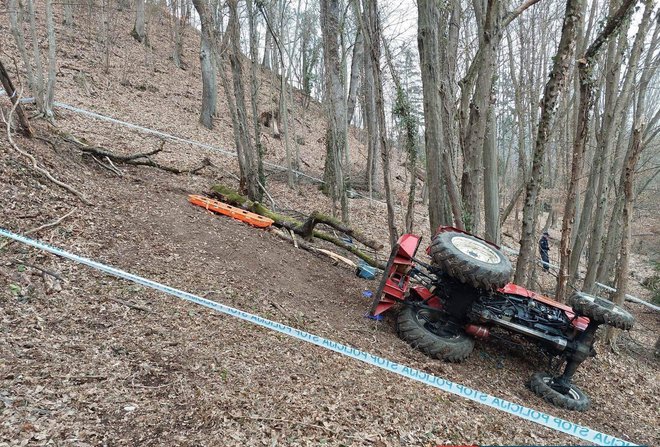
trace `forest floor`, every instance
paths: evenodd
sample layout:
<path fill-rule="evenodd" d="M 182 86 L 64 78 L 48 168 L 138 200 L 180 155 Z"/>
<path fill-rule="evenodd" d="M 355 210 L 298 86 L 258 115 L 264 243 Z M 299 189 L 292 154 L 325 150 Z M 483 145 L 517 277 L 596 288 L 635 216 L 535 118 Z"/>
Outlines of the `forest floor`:
<path fill-rule="evenodd" d="M 574 438 L 247 323 L 104 274 L 17 243 L 0 250 L 0 445 L 434 446 L 444 444 L 584 444 Z M 638 320 L 634 330 L 619 337 L 618 352 L 599 344 L 598 356 L 582 364 L 575 381 L 592 397 L 593 407 L 583 414 L 560 410 L 540 400 L 525 385 L 533 373 L 546 367 L 547 359 L 533 346 L 519 340 L 479 342 L 468 361 L 455 365 L 430 359 L 397 338 L 391 316 L 379 323 L 362 318 L 369 304 L 362 293 L 378 284 L 355 277 L 352 271 L 296 248 L 268 233 L 190 205 L 186 194 L 207 192 L 216 182 L 234 186 L 235 159 L 170 141 L 156 160 L 176 167 L 195 166 L 205 156 L 214 163 L 196 175 L 176 175 L 146 167 L 119 166 L 124 175 L 120 177 L 104 169 L 57 136 L 50 124 L 34 119 L 35 130 L 55 144 L 14 136 L 18 146 L 30 152 L 58 178 L 71 184 L 95 204 L 89 207 L 34 173 L 4 137 L 0 140 L 0 226 L 21 233 L 74 211 L 57 226 L 35 233 L 33 237 L 107 264 L 366 351 L 494 395 L 636 443 L 659 446 L 660 376 L 653 348 L 660 324 L 658 315 L 639 305 L 626 305 Z M 189 70 L 176 70 L 168 59 L 168 45 L 146 49 L 130 40 L 128 28 L 117 31 L 108 74 L 104 72 L 102 52 L 90 26 L 73 32 L 62 29 L 59 36 L 57 100 L 230 150 L 233 139 L 226 114 L 220 114 L 215 131 L 208 131 L 197 124 L 200 88 L 194 35 L 185 42 Z M 155 149 L 160 141 L 125 128 L 59 109 L 56 128 L 123 154 Z M 330 204 L 313 183 L 302 183 L 296 191 L 287 188 L 279 174 L 270 175 L 268 188 L 281 212 L 330 211 Z M 323 164 L 323 125 L 320 107 L 314 103 L 298 122 L 305 171 L 320 176 Z M 386 241 L 385 206 L 365 199 L 351 199 L 352 224 L 373 237 Z M 283 165 L 282 142 L 267 137 L 267 159 Z M 153 42 L 168 42 L 165 27 L 152 26 Z M 357 166 L 364 165 L 364 147 L 353 139 Z M 428 223 L 421 205 L 418 226 L 428 242 Z M 2 48 L 12 48 L 7 35 L 2 35 Z M 60 280 L 27 264 L 58 274 Z"/>

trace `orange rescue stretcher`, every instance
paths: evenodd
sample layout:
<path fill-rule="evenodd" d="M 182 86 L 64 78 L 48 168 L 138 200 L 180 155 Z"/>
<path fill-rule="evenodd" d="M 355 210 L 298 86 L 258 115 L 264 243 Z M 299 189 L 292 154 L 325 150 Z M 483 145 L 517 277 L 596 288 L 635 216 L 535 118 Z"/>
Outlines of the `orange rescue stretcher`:
<path fill-rule="evenodd" d="M 242 221 L 259 228 L 266 228 L 272 225 L 275 222 L 271 219 L 252 212 L 235 207 L 222 202 L 198 195 L 189 195 L 188 198 L 189 202 L 193 204 L 204 208 L 208 210 L 223 214 L 238 220 Z"/>

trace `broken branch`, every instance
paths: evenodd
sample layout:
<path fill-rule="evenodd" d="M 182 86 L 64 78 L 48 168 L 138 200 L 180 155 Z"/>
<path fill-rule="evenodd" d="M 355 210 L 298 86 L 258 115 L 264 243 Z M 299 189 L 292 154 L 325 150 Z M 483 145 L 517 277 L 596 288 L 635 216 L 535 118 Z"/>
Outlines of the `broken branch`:
<path fill-rule="evenodd" d="M 241 207 L 255 213 L 272 219 L 277 226 L 285 228 L 299 235 L 304 236 L 311 231 L 311 235 L 318 238 L 334 244 L 352 253 L 372 266 L 382 269 L 384 268 L 384 264 L 376 260 L 356 247 L 328 234 L 318 230 L 314 230 L 312 225 L 307 222 L 307 226 L 303 223 L 294 218 L 276 213 L 266 207 L 260 203 L 252 201 L 232 190 L 221 185 L 216 185 L 211 188 L 215 195 L 232 205 Z M 348 230 L 353 237 L 360 242 L 367 245 L 365 242 L 369 242 L 373 245 L 378 246 L 379 244 L 373 241 L 369 241 L 358 232 L 335 222 L 330 218 L 325 218 L 321 217 L 322 223 L 327 223 L 340 231 Z M 303 244 L 303 240 L 297 240 L 299 246 L 309 251 L 310 244 Z M 312 218 L 316 215 L 316 219 L 323 215 L 319 213 L 313 213 Z M 282 234 L 285 237 L 293 243 L 292 238 Z"/>
<path fill-rule="evenodd" d="M 26 231 L 22 234 L 26 236 L 30 234 L 35 233 L 44 229 L 50 228 L 58 225 L 65 219 L 75 212 L 77 208 L 73 208 L 70 212 L 59 218 L 54 221 Z M 5 248 L 15 242 L 15 240 L 10 240 L 0 245 L 0 250 Z"/>

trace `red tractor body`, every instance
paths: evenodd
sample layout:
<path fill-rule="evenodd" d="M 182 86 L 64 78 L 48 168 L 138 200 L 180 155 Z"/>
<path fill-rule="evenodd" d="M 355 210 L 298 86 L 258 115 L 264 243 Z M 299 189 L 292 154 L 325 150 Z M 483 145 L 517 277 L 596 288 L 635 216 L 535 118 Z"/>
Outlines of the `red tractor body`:
<path fill-rule="evenodd" d="M 393 249 L 369 312 L 369 316 L 376 317 L 393 308 L 398 309 L 397 328 L 401 338 L 431 356 L 450 361 L 461 361 L 468 357 L 474 347 L 474 339 L 487 339 L 492 329 L 497 328 L 521 335 L 533 341 L 552 356 L 559 356 L 567 362 L 564 373 L 558 378 L 541 372 L 533 377 L 531 386 L 535 392 L 555 404 L 569 409 L 584 410 L 589 406 L 589 398 L 570 381 L 578 365 L 594 353 L 593 346 L 595 332 L 600 324 L 608 324 L 624 329 L 632 327 L 633 319 L 626 311 L 605 300 L 579 293 L 572 296 L 573 308 L 508 281 L 512 272 L 511 264 L 496 245 L 453 227 L 440 227 L 427 251 L 433 262 L 429 264 L 415 258 L 422 237 L 411 234 L 403 235 Z"/>

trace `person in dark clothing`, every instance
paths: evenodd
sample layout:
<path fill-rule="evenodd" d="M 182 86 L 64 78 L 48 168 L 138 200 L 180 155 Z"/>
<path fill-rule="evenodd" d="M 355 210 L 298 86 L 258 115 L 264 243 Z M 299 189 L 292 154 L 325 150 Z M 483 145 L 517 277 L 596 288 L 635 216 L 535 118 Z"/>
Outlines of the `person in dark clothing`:
<path fill-rule="evenodd" d="M 542 261 L 543 268 L 545 272 L 549 272 L 549 241 L 548 237 L 549 235 L 547 231 L 545 231 L 539 241 L 539 251 Z"/>

